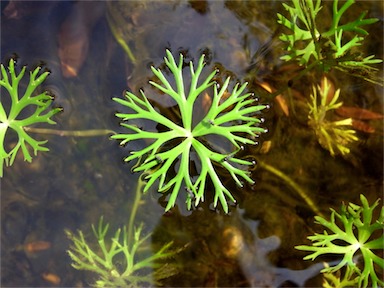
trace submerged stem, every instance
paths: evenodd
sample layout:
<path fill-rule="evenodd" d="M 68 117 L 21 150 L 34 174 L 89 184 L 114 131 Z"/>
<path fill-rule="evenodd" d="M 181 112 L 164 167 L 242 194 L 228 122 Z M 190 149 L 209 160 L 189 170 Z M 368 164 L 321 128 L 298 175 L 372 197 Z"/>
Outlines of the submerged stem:
<path fill-rule="evenodd" d="M 292 84 L 300 79 L 308 73 L 322 61 L 320 60 L 316 60 L 305 68 L 306 69 L 301 70 L 299 73 L 289 80 L 287 84 L 286 84 L 276 91 L 270 94 L 270 97 L 273 98 L 280 94 L 284 93 L 286 90 L 292 86 Z"/>
<path fill-rule="evenodd" d="M 259 160 L 257 162 L 259 167 L 263 168 L 277 176 L 283 180 L 296 191 L 299 195 L 307 204 L 315 214 L 319 216 L 324 217 L 313 201 L 301 187 L 294 181 L 288 176 L 286 174 L 270 165 L 267 164 Z"/>
<path fill-rule="evenodd" d="M 130 249 L 131 249 L 133 244 L 134 244 L 134 222 L 140 202 L 141 198 L 141 194 L 143 190 L 143 186 L 145 186 L 146 182 L 139 179 L 136 189 L 135 194 L 135 198 L 132 207 L 129 220 L 128 227 L 128 233 L 127 242 Z"/>
<path fill-rule="evenodd" d="M 41 134 L 45 134 L 63 136 L 87 137 L 102 136 L 111 134 L 113 135 L 117 134 L 115 131 L 107 129 L 100 129 L 78 130 L 61 130 L 45 128 L 44 128 L 23 127 L 26 132 L 29 132 Z"/>

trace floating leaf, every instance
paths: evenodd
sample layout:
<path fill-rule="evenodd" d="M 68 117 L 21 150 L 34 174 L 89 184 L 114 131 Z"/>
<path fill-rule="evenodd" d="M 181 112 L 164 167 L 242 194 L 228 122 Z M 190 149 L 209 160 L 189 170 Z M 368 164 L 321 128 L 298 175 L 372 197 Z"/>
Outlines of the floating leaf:
<path fill-rule="evenodd" d="M 159 191 L 164 193 L 171 189 L 166 211 L 174 207 L 179 192 L 184 186 L 187 197 L 187 207 L 196 206 L 205 199 L 205 188 L 210 178 L 214 188 L 214 207 L 219 200 L 224 211 L 228 212 L 227 199 L 236 202 L 230 191 L 223 185 L 216 169 L 220 166 L 226 169 L 239 186 L 243 186 L 240 177 L 253 184 L 248 171 L 244 171 L 240 166 L 252 165 L 253 163 L 234 157 L 243 144 L 256 144 L 255 138 L 257 134 L 265 132 L 264 128 L 258 127 L 261 122 L 258 114 L 267 105 L 258 105 L 251 93 L 244 93 L 247 84 L 236 84 L 232 91 L 228 92 L 230 77 L 219 87 L 213 80 L 216 70 L 199 83 L 199 78 L 204 66 L 204 54 L 200 57 L 196 70 L 190 61 L 191 80 L 189 85 L 183 77 L 183 57 L 180 53 L 179 64 L 176 63 L 170 51 L 166 50 L 165 63 L 173 75 L 175 82 L 174 88 L 160 69 L 151 68 L 161 83 L 150 81 L 151 85 L 170 97 L 176 102 L 181 115 L 180 124 L 174 122 L 158 112 L 141 90 L 141 98 L 128 91 L 124 99 L 114 98 L 116 102 L 131 109 L 133 113 L 119 113 L 115 115 L 124 121 L 121 125 L 128 129 L 127 133 L 115 134 L 111 138 L 120 140 L 122 146 L 134 140 L 145 139 L 152 141 L 148 146 L 141 150 L 134 151 L 124 160 L 145 159 L 140 165 L 135 166 L 134 171 L 143 173 L 147 182 L 144 189 L 146 192 L 158 179 Z M 194 127 L 192 119 L 195 101 L 201 95 L 213 86 L 213 96 L 211 102 L 204 98 L 205 103 L 210 104 L 204 117 Z M 128 120 L 147 119 L 165 127 L 162 131 L 149 131 L 126 122 Z M 210 136 L 220 136 L 235 148 L 229 154 L 213 148 L 213 143 L 206 138 Z M 201 167 L 195 176 L 192 172 L 191 159 L 191 153 L 198 158 L 197 165 Z M 167 145 L 170 141 L 174 141 L 173 145 Z"/>
<path fill-rule="evenodd" d="M 38 151 L 48 151 L 49 149 L 43 145 L 48 141 L 40 141 L 36 140 L 30 136 L 24 128 L 39 123 L 55 124 L 51 117 L 63 109 L 57 108 L 49 109 L 54 98 L 46 92 L 37 94 L 36 90 L 48 76 L 49 72 L 44 72 L 39 75 L 41 67 L 38 67 L 34 70 L 30 72 L 29 83 L 24 92 L 20 91 L 20 82 L 24 76 L 27 67 L 23 67 L 18 75 L 15 69 L 15 62 L 12 58 L 9 62 L 8 71 L 1 63 L 1 72 L 0 85 L 5 89 L 0 97 L 0 178 L 3 174 L 3 167 L 4 161 L 7 166 L 12 165 L 20 149 L 24 156 L 24 160 L 28 162 L 33 160 L 30 152 L 31 148 L 36 156 Z M 13 130 L 17 136 L 16 144 L 11 149 L 7 150 L 4 142 L 9 129 Z M 12 104 L 8 112 L 4 107 L 7 95 Z M 31 114 L 23 118 L 22 116 L 25 109 L 31 109 Z"/>

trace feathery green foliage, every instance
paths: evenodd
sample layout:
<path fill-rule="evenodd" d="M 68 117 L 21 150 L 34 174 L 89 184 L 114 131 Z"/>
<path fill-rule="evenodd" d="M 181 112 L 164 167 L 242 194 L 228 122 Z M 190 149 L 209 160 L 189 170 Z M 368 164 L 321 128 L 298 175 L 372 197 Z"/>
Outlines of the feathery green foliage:
<path fill-rule="evenodd" d="M 6 166 L 11 166 L 14 162 L 16 156 L 20 149 L 24 156 L 25 161 L 31 162 L 32 158 L 29 147 L 33 149 L 35 155 L 40 151 L 48 151 L 49 149 L 43 145 L 48 141 L 39 141 L 33 138 L 25 131 L 25 127 L 39 123 L 55 124 L 51 117 L 62 109 L 58 108 L 49 109 L 54 98 L 45 92 L 36 95 L 35 90 L 41 85 L 50 72 L 39 73 L 42 67 L 38 67 L 30 72 L 29 82 L 24 92 L 21 91 L 20 83 L 26 71 L 26 67 L 23 67 L 19 74 L 15 71 L 15 61 L 11 59 L 8 66 L 8 72 L 2 63 L 1 66 L 1 73 L 0 86 L 6 89 L 2 91 L 0 98 L 0 178 L 3 174 L 3 166 L 5 161 Z M 6 149 L 5 138 L 10 128 L 17 134 L 17 143 L 10 149 Z M 4 107 L 7 95 L 10 100 L 10 106 L 9 111 Z M 6 91 L 9 93 L 2 93 Z"/>
<path fill-rule="evenodd" d="M 346 128 L 352 125 L 352 119 L 350 118 L 334 121 L 327 120 L 327 113 L 342 106 L 342 102 L 337 102 L 340 94 L 340 89 L 336 90 L 333 95 L 329 95 L 331 85 L 328 82 L 326 77 L 324 77 L 324 82 L 322 87 L 313 86 L 313 93 L 311 96 L 312 103 L 308 103 L 310 110 L 308 117 L 309 119 L 308 123 L 314 130 L 321 146 L 329 151 L 332 156 L 336 155 L 337 153 L 341 153 L 343 155 L 348 154 L 351 150 L 346 146 L 350 143 L 359 139 L 355 135 L 355 130 Z M 319 91 L 320 97 L 320 102 L 318 99 L 317 90 Z"/>
<path fill-rule="evenodd" d="M 354 287 L 358 284 L 358 280 L 359 280 L 354 270 L 349 266 L 347 266 L 345 270 L 345 272 L 343 276 L 341 275 L 341 271 L 339 270 L 334 273 L 328 272 L 323 273 L 323 288 L 339 288 L 350 287 Z M 329 267 L 326 262 L 324 266 Z"/>
<path fill-rule="evenodd" d="M 183 182 L 187 191 L 187 206 L 197 205 L 204 200 L 204 195 L 207 182 L 210 177 L 215 190 L 214 207 L 220 201 L 224 211 L 228 211 L 227 197 L 232 201 L 236 201 L 230 192 L 223 184 L 216 170 L 219 165 L 226 169 L 239 186 L 243 185 L 238 177 L 242 178 L 251 183 L 255 182 L 248 176 L 248 172 L 236 166 L 241 165 L 251 165 L 251 162 L 234 157 L 241 148 L 241 144 L 256 144 L 254 137 L 266 130 L 257 126 L 261 121 L 256 113 L 264 109 L 266 105 L 257 105 L 251 93 L 243 93 L 246 87 L 246 83 L 242 85 L 237 84 L 231 93 L 227 95 L 230 78 L 227 78 L 222 86 L 218 87 L 212 78 L 218 72 L 214 71 L 199 84 L 199 78 L 204 66 L 204 55 L 200 57 L 196 70 L 191 61 L 190 66 L 191 80 L 188 92 L 185 87 L 187 84 L 183 78 L 183 58 L 182 54 L 177 65 L 170 51 L 166 50 L 165 64 L 172 73 L 177 87 L 172 86 L 160 69 L 152 68 L 152 72 L 160 79 L 161 85 L 150 80 L 150 84 L 170 97 L 176 102 L 180 110 L 182 125 L 175 123 L 157 111 L 141 90 L 141 98 L 127 91 L 125 99 L 113 98 L 117 102 L 131 109 L 135 113 L 119 113 L 115 115 L 124 121 L 121 125 L 134 133 L 112 135 L 112 138 L 120 140 L 122 145 L 134 140 L 143 139 L 153 140 L 151 144 L 141 150 L 132 152 L 125 160 L 129 161 L 144 158 L 144 161 L 135 167 L 134 171 L 143 173 L 147 182 L 144 191 L 148 190 L 159 179 L 159 192 L 165 192 L 172 188 L 166 209 L 167 211 L 174 205 Z M 212 103 L 208 111 L 201 121 L 193 127 L 192 118 L 196 98 L 213 85 L 213 94 Z M 222 136 L 235 147 L 235 150 L 227 154 L 216 151 L 208 144 L 204 144 L 208 135 Z M 148 131 L 125 122 L 133 119 L 151 120 L 167 128 L 166 131 Z M 201 163 L 195 163 L 197 167 L 202 166 L 196 176 L 192 175 L 191 161 L 194 152 Z M 166 146 L 171 140 L 175 140 L 175 144 Z M 176 169 L 175 176 L 170 169 Z M 171 179 L 167 180 L 168 175 Z"/>
<path fill-rule="evenodd" d="M 93 232 L 97 240 L 98 246 L 92 248 L 83 235 L 82 231 L 79 231 L 77 236 L 66 230 L 67 237 L 74 243 L 67 251 L 73 262 L 72 265 L 76 270 L 87 270 L 98 274 L 99 279 L 95 282 L 94 287 L 139 287 L 145 284 L 153 284 L 152 269 L 159 268 L 154 272 L 160 274 L 163 279 L 177 273 L 177 269 L 166 264 L 157 263 L 157 261 L 166 259 L 175 255 L 177 252 L 169 250 L 173 242 L 166 243 L 154 254 L 146 258 L 139 258 L 140 254 L 139 250 L 143 249 L 147 240 L 151 234 L 147 234 L 145 237 L 141 238 L 142 224 L 134 231 L 133 241 L 129 241 L 128 228 L 118 229 L 110 241 L 106 240 L 109 224 L 103 224 L 103 218 L 101 216 L 97 229 L 92 225 Z M 165 270 L 160 266 L 164 266 Z"/>
<path fill-rule="evenodd" d="M 379 19 L 373 18 L 364 19 L 366 12 L 364 12 L 354 21 L 343 24 L 339 24 L 342 16 L 355 1 L 351 0 L 345 1 L 339 9 L 338 0 L 333 1 L 333 15 L 331 27 L 326 31 L 320 31 L 318 23 L 319 13 L 322 8 L 321 4 L 321 0 L 292 0 L 293 7 L 283 3 L 284 8 L 289 12 L 289 19 L 278 12 L 278 23 L 284 26 L 292 32 L 288 34 L 283 33 L 280 37 L 281 40 L 287 43 L 287 54 L 280 58 L 286 61 L 297 60 L 300 65 L 308 66 L 313 63 L 320 67 L 325 71 L 329 71 L 332 67 L 348 72 L 354 75 L 376 83 L 374 79 L 373 72 L 378 70 L 371 65 L 383 62 L 381 59 L 374 59 L 374 54 L 363 58 L 359 52 L 353 49 L 363 44 L 364 36 L 369 34 L 362 26 L 368 25 L 377 22 Z M 350 33 L 354 36 L 348 42 L 344 36 L 345 32 Z"/>
<path fill-rule="evenodd" d="M 358 286 L 361 287 L 376 287 L 384 285 L 384 281 L 379 278 L 375 269 L 384 270 L 384 259 L 374 252 L 375 249 L 380 254 L 384 248 L 384 238 L 383 234 L 384 224 L 384 208 L 382 206 L 377 220 L 372 219 L 375 208 L 380 204 L 378 199 L 371 207 L 364 195 L 360 195 L 362 206 L 351 203 L 348 206 L 343 204 L 341 208 L 341 214 L 332 209 L 330 222 L 322 217 L 315 216 L 316 222 L 326 228 L 323 234 L 316 234 L 307 238 L 313 242 L 312 246 L 304 245 L 294 247 L 300 250 L 314 252 L 303 259 L 306 260 L 312 260 L 321 255 L 334 254 L 341 255 L 343 258 L 337 265 L 325 268 L 320 272 L 327 273 L 333 273 L 347 266 L 356 274 Z M 359 265 L 359 258 L 362 257 L 362 266 Z M 360 255 L 355 257 L 358 251 Z"/>

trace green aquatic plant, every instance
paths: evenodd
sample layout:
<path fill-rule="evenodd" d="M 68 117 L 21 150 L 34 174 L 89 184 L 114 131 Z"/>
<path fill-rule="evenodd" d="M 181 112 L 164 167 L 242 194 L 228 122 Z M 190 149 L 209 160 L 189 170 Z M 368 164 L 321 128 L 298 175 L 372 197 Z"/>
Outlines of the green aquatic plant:
<path fill-rule="evenodd" d="M 255 137 L 266 130 L 258 126 L 261 121 L 256 113 L 264 109 L 267 105 L 258 105 L 250 93 L 243 93 L 247 84 L 240 85 L 236 84 L 231 93 L 227 93 L 230 78 L 226 79 L 222 86 L 218 87 L 213 79 L 217 71 L 214 71 L 199 84 L 199 78 L 204 66 L 204 54 L 200 57 L 196 70 L 190 61 L 191 82 L 187 91 L 183 76 L 183 58 L 182 54 L 177 65 L 170 51 L 166 50 L 165 63 L 173 75 L 175 82 L 175 89 L 170 83 L 160 69 L 151 68 L 153 73 L 160 80 L 161 84 L 151 81 L 150 84 L 173 99 L 176 103 L 180 111 L 182 124 L 179 125 L 157 111 L 141 90 L 141 98 L 128 91 L 124 99 L 114 98 L 116 102 L 131 109 L 134 113 L 119 113 L 115 115 L 124 121 L 121 125 L 131 132 L 112 135 L 113 139 L 121 140 L 121 145 L 140 139 L 152 140 L 151 144 L 141 150 L 134 151 L 124 160 L 129 161 L 136 159 L 140 160 L 134 169 L 135 172 L 143 172 L 147 181 L 143 191 L 147 191 L 159 179 L 159 192 L 165 192 L 172 187 L 166 210 L 174 206 L 180 189 L 184 183 L 187 193 L 187 206 L 197 205 L 204 200 L 205 188 L 209 178 L 215 188 L 214 207 L 220 201 L 224 211 L 229 211 L 226 197 L 235 202 L 234 198 L 230 192 L 223 184 L 217 172 L 217 167 L 221 167 L 227 170 L 239 186 L 243 185 L 239 178 L 240 177 L 251 183 L 255 182 L 248 176 L 248 172 L 237 165 L 252 165 L 252 162 L 234 157 L 241 148 L 241 144 L 256 144 Z M 197 97 L 213 85 L 213 96 L 211 106 L 203 118 L 193 127 L 192 120 L 195 102 Z M 211 135 L 221 136 L 235 147 L 235 150 L 229 153 L 217 152 L 207 141 L 206 137 Z M 158 124 L 166 127 L 165 131 L 150 131 L 124 122 L 137 119 L 154 121 Z M 197 167 L 201 166 L 199 171 L 193 175 L 191 165 L 192 153 L 197 156 L 199 162 L 195 163 Z M 175 140 L 174 145 L 168 145 L 171 140 Z M 176 170 L 175 175 L 170 172 L 171 168 Z"/>
<path fill-rule="evenodd" d="M 35 93 L 37 88 L 41 85 L 50 72 L 40 73 L 42 67 L 38 67 L 30 72 L 29 83 L 23 92 L 20 83 L 24 76 L 26 69 L 25 65 L 18 75 L 15 69 L 15 62 L 12 58 L 8 65 L 8 71 L 1 63 L 1 73 L 0 86 L 4 88 L 0 96 L 0 177 L 3 177 L 3 169 L 4 163 L 8 166 L 13 165 L 16 155 L 19 153 L 20 149 L 24 156 L 24 161 L 32 162 L 30 147 L 36 156 L 38 151 L 48 151 L 49 149 L 43 145 L 48 141 L 40 141 L 35 139 L 27 133 L 26 128 L 37 123 L 42 123 L 55 124 L 51 117 L 63 109 L 57 108 L 49 109 L 54 98 L 45 91 L 39 94 Z M 18 139 L 13 146 L 8 150 L 4 141 L 10 130 L 16 133 Z M 8 95 L 11 104 L 8 110 L 6 105 Z"/>
<path fill-rule="evenodd" d="M 320 31 L 318 23 L 320 10 L 322 9 L 321 0 L 292 0 L 293 7 L 283 2 L 284 8 L 289 12 L 289 19 L 278 12 L 278 23 L 290 30 L 290 34 L 282 33 L 280 39 L 287 43 L 287 54 L 281 57 L 282 60 L 289 61 L 293 60 L 298 61 L 300 65 L 314 67 L 312 66 L 322 67 L 323 71 L 328 71 L 333 68 L 348 72 L 354 75 L 376 83 L 379 82 L 374 80 L 373 71 L 379 70 L 371 65 L 382 63 L 382 59 L 374 59 L 374 54 L 364 58 L 354 49 L 362 44 L 364 37 L 369 34 L 362 26 L 373 24 L 379 20 L 375 18 L 364 19 L 366 12 L 363 12 L 356 20 L 343 24 L 339 23 L 344 14 L 355 1 L 351 0 L 345 1 L 339 9 L 338 0 L 333 0 L 333 12 L 332 23 L 329 29 L 325 31 Z M 352 34 L 352 38 L 345 37 L 346 32 Z"/>
<path fill-rule="evenodd" d="M 342 106 L 343 102 L 337 102 L 340 94 L 340 89 L 336 90 L 334 94 L 330 96 L 330 90 L 331 86 L 324 76 L 324 81 L 322 86 L 313 86 L 313 92 L 311 95 L 311 102 L 307 103 L 310 109 L 308 117 L 309 119 L 308 123 L 314 130 L 321 146 L 329 151 L 332 156 L 336 155 L 337 153 L 341 153 L 343 155 L 347 154 L 351 151 L 347 146 L 352 142 L 358 140 L 355 130 L 347 128 L 352 125 L 352 119 L 350 118 L 334 121 L 327 120 L 327 113 Z M 318 99 L 317 90 L 319 91 L 320 97 L 320 102 Z"/>
<path fill-rule="evenodd" d="M 321 255 L 342 255 L 343 258 L 337 265 L 324 268 L 321 273 L 334 273 L 346 266 L 350 269 L 348 276 L 350 278 L 353 271 L 356 274 L 358 287 L 375 287 L 384 285 L 384 281 L 378 276 L 376 269 L 382 272 L 384 268 L 384 259 L 374 253 L 375 249 L 380 254 L 384 248 L 384 238 L 383 234 L 384 224 L 384 207 L 381 207 L 377 220 L 373 220 L 375 208 L 380 204 L 378 199 L 371 207 L 364 195 L 360 195 L 362 206 L 351 203 L 348 205 L 343 204 L 339 213 L 332 209 L 331 218 L 329 221 L 319 216 L 315 216 L 316 223 L 322 225 L 327 229 L 321 234 L 316 234 L 307 238 L 313 242 L 311 246 L 307 245 L 295 246 L 299 250 L 314 252 L 304 257 L 304 260 L 313 260 Z M 359 262 L 362 257 L 362 263 Z M 355 257 L 358 252 L 361 252 Z"/>
<path fill-rule="evenodd" d="M 339 270 L 334 273 L 330 273 L 330 272 L 323 273 L 323 287 L 326 288 L 339 288 L 350 287 L 354 287 L 358 284 L 358 280 L 359 280 L 354 270 L 349 267 L 351 266 L 347 266 L 344 274 L 342 278 L 341 275 L 340 270 Z M 329 267 L 326 262 L 324 266 Z"/>
<path fill-rule="evenodd" d="M 94 287 L 141 287 L 142 285 L 155 284 L 153 278 L 160 280 L 171 276 L 177 273 L 177 270 L 173 264 L 161 263 L 161 261 L 173 256 L 178 252 L 170 250 L 172 242 L 164 244 L 157 252 L 150 256 L 140 258 L 140 254 L 145 250 L 146 243 L 151 234 L 141 237 L 143 227 L 140 225 L 134 232 L 133 238 L 129 240 L 129 229 L 126 227 L 117 230 L 109 242 L 106 238 L 110 224 L 103 224 L 103 218 L 102 216 L 96 229 L 92 224 L 92 229 L 97 241 L 97 246 L 93 247 L 85 238 L 83 232 L 79 230 L 77 236 L 66 229 L 67 237 L 74 243 L 67 252 L 72 260 L 72 267 L 78 270 L 85 270 L 93 272 L 98 275 L 98 280 L 94 283 Z M 156 269 L 153 275 L 152 269 Z"/>

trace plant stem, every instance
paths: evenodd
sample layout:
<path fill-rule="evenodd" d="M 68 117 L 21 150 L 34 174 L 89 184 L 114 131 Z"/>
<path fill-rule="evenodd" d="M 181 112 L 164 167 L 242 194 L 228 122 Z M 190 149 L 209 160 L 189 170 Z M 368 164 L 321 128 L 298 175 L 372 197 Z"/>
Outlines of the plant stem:
<path fill-rule="evenodd" d="M 26 132 L 30 132 L 34 133 L 43 134 L 55 135 L 64 136 L 87 137 L 101 136 L 110 134 L 114 135 L 117 134 L 115 131 L 107 129 L 101 129 L 79 130 L 60 130 L 45 128 L 43 128 L 23 127 Z"/>
<path fill-rule="evenodd" d="M 79 130 L 58 130 L 54 129 L 42 128 L 24 127 L 24 131 L 34 133 L 64 136 L 85 137 L 103 136 L 111 134 L 113 135 L 117 134 L 115 131 L 107 129 L 101 129 Z M 142 188 L 145 184 L 145 182 L 139 179 L 136 190 L 135 194 L 135 198 L 133 204 L 130 216 L 128 228 L 128 246 L 132 247 L 134 239 L 134 223 L 135 217 L 137 213 L 138 207 L 140 204 L 141 194 Z"/>
<path fill-rule="evenodd" d="M 283 180 L 296 191 L 299 195 L 307 204 L 315 214 L 319 216 L 324 217 L 324 216 L 317 207 L 315 203 L 313 201 L 299 185 L 284 173 L 270 165 L 267 164 L 259 160 L 257 162 L 259 167 L 263 168 L 268 171 L 277 176 Z"/>
<path fill-rule="evenodd" d="M 299 72 L 299 74 L 298 74 L 289 80 L 287 84 L 283 86 L 279 89 L 273 93 L 270 94 L 270 97 L 273 98 L 280 94 L 281 94 L 286 90 L 291 87 L 293 83 L 301 78 L 305 75 L 320 63 L 320 60 L 317 60 L 315 61 L 309 65 L 304 69 Z"/>
<path fill-rule="evenodd" d="M 135 194 L 135 198 L 132 206 L 128 225 L 128 233 L 127 242 L 130 249 L 131 249 L 133 244 L 134 244 L 134 222 L 137 212 L 138 208 L 140 204 L 141 196 L 143 190 L 143 186 L 145 186 L 146 182 L 141 180 L 139 177 L 138 182 L 136 188 Z"/>

